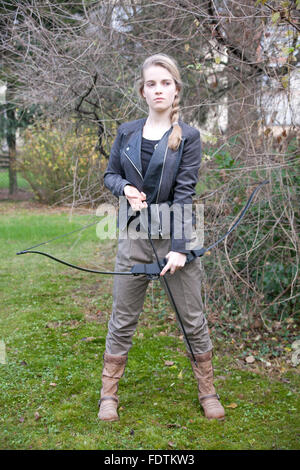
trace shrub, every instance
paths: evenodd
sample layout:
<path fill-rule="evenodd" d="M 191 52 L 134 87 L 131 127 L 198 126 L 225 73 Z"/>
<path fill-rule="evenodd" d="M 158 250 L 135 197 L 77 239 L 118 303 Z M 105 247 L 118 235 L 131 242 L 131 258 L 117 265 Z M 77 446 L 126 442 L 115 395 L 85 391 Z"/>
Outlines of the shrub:
<path fill-rule="evenodd" d="M 97 137 L 96 131 L 88 127 L 75 128 L 74 122 L 57 121 L 57 122 L 46 121 L 37 123 L 26 129 L 23 135 L 24 142 L 18 156 L 17 165 L 19 170 L 30 185 L 38 200 L 44 203 L 53 203 L 72 200 L 74 192 L 73 182 L 83 181 L 86 177 L 90 181 L 90 176 L 99 178 L 99 174 L 104 170 L 104 165 L 96 151 Z"/>

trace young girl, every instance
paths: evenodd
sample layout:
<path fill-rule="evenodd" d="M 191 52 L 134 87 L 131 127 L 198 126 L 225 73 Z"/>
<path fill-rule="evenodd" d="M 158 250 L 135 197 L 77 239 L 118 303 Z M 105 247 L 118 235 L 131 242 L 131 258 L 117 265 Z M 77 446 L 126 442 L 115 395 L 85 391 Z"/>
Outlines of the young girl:
<path fill-rule="evenodd" d="M 151 204 L 165 203 L 169 206 L 175 204 L 183 209 L 185 205 L 191 205 L 198 177 L 198 171 L 201 160 L 200 132 L 179 119 L 179 105 L 182 86 L 179 72 L 175 61 L 165 54 L 157 54 L 147 58 L 142 66 L 139 91 L 142 98 L 146 100 L 149 110 L 148 117 L 125 123 L 120 126 L 112 148 L 108 166 L 104 176 L 105 186 L 117 197 L 126 197 L 131 213 L 122 225 L 119 217 L 119 236 L 115 272 L 128 271 L 135 264 L 152 263 L 156 261 L 152 246 L 146 236 L 142 236 L 143 224 L 139 224 L 134 237 L 130 236 L 130 224 L 136 223 L 135 217 L 151 208 Z M 199 399 L 207 418 L 224 419 L 225 413 L 213 386 L 212 345 L 203 309 L 200 291 L 200 258 L 196 258 L 191 263 L 186 263 L 189 239 L 184 234 L 175 236 L 176 224 L 183 223 L 173 216 L 169 234 L 163 233 L 159 215 L 156 221 L 152 210 L 150 223 L 152 242 L 159 258 L 166 258 L 167 262 L 160 274 L 162 282 L 165 275 L 182 321 L 194 358 L 187 348 L 194 374 L 198 383 Z M 118 420 L 118 383 L 124 372 L 133 337 L 143 305 L 149 279 L 146 275 L 132 276 L 116 275 L 114 279 L 112 314 L 108 325 L 100 401 L 98 419 L 106 421 Z"/>

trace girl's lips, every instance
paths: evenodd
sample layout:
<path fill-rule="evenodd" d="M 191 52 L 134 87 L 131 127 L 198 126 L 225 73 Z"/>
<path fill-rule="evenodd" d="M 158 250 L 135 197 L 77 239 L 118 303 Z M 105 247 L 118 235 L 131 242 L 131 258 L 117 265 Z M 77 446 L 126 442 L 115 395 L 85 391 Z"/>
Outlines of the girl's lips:
<path fill-rule="evenodd" d="M 153 101 L 160 101 L 164 100 L 164 98 L 157 98 Z"/>

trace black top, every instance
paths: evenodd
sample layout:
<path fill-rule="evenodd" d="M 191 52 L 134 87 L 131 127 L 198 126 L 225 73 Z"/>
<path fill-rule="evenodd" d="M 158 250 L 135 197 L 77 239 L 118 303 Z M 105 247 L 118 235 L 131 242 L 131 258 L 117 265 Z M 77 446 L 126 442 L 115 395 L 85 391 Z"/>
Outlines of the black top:
<path fill-rule="evenodd" d="M 142 174 L 144 178 L 146 172 L 153 153 L 156 145 L 159 141 L 160 140 L 150 140 L 143 137 L 142 136 L 141 153 Z"/>

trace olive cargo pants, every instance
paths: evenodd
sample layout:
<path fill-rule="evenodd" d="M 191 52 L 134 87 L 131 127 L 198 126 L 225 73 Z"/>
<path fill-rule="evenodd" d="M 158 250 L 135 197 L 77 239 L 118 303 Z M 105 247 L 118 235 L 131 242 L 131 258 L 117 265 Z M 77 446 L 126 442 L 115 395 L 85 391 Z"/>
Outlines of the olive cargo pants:
<path fill-rule="evenodd" d="M 131 276 L 114 275 L 112 314 L 109 321 L 106 342 L 106 353 L 114 355 L 123 355 L 127 354 L 132 345 L 132 338 L 137 326 L 139 317 L 142 310 L 149 279 L 145 275 Z M 168 271 L 165 275 L 193 351 L 196 354 L 202 354 L 212 349 L 212 344 L 210 338 L 206 319 L 203 312 L 203 306 L 201 296 L 201 258 L 197 258 L 190 263 L 185 265 L 182 269 L 176 271 L 172 276 Z M 115 266 L 115 271 L 129 271 L 134 264 L 152 263 L 156 261 L 155 255 L 148 239 L 119 239 L 118 250 Z M 164 258 L 171 249 L 171 239 L 152 239 L 159 258 Z M 186 349 L 190 352 L 187 344 Z M 164 283 L 160 281 L 164 288 Z"/>

